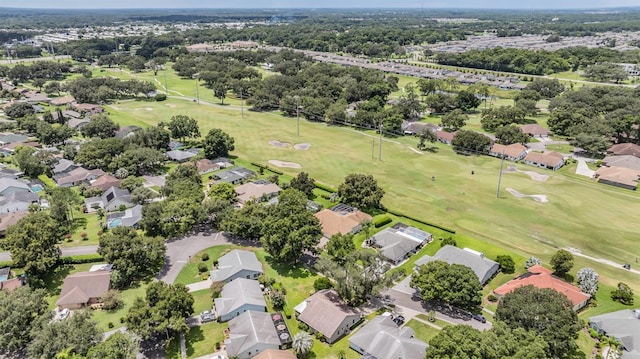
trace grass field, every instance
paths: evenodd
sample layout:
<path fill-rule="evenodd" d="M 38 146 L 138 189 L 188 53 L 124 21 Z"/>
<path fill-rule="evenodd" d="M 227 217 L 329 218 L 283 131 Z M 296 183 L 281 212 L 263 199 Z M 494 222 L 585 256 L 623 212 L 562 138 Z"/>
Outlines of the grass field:
<path fill-rule="evenodd" d="M 373 133 L 301 121 L 301 137 L 296 136 L 295 119 L 283 117 L 276 113 L 245 112 L 245 118 L 241 119 L 238 107 L 196 105 L 189 101 L 173 99 L 164 102 L 121 102 L 107 107 L 113 118 L 121 124 L 153 125 L 174 115 L 186 113 L 198 119 L 203 134 L 213 128 L 221 128 L 236 138 L 235 156 L 265 164 L 271 159 L 295 162 L 319 181 L 334 186 L 338 185 L 348 173 L 361 172 L 373 174 L 386 191 L 383 203 L 388 206 L 455 229 L 460 232 L 527 255 L 534 255 L 546 260 L 559 248 L 570 246 L 578 248 L 588 255 L 624 262 L 633 262 L 640 253 L 640 247 L 634 246 L 636 233 L 629 224 L 635 222 L 633 213 L 640 211 L 640 196 L 634 192 L 596 184 L 588 179 L 562 172 L 552 172 L 521 165 L 517 167 L 550 175 L 548 182 L 535 182 L 523 174 L 508 173 L 503 176 L 500 197 L 495 198 L 500 162 L 495 158 L 456 155 L 449 146 L 434 143 L 435 153 L 414 151 L 418 139 L 408 137 L 385 139 L 383 146 L 383 162 L 377 161 L 378 145 L 374 143 L 375 160 L 371 158 Z M 640 290 L 637 277 L 623 270 L 577 257 L 576 266 L 593 266 L 608 284 L 623 280 Z M 507 186 L 527 194 L 547 194 L 549 203 L 538 203 L 526 198 L 515 198 L 503 190 Z M 267 142 L 276 139 L 283 142 L 312 144 L 307 152 L 273 147 Z M 282 168 L 286 174 L 295 175 L 299 170 Z"/>

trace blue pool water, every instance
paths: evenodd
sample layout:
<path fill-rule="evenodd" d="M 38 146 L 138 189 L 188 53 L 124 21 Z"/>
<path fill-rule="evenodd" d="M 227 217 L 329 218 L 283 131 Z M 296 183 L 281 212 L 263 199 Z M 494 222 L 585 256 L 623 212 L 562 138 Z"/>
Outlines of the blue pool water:
<path fill-rule="evenodd" d="M 43 186 L 39 184 L 34 184 L 36 185 L 32 185 L 31 188 L 32 192 L 36 193 L 40 192 L 44 190 Z"/>
<path fill-rule="evenodd" d="M 108 226 L 109 228 L 113 228 L 121 225 L 123 219 L 117 218 L 112 220 L 108 223 Z"/>

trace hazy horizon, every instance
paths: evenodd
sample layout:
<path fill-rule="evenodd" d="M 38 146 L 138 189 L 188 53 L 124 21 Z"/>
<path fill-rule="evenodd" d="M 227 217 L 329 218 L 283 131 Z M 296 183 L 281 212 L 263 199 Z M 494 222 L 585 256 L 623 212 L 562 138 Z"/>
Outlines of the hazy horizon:
<path fill-rule="evenodd" d="M 479 2 L 471 0 L 429 1 L 403 0 L 390 1 L 374 0 L 328 0 L 320 1 L 300 0 L 296 1 L 292 0 L 245 0 L 236 5 L 227 1 L 209 1 L 204 3 L 200 0 L 184 0 L 180 2 L 180 6 L 176 8 L 176 2 L 172 0 L 147 0 L 129 1 L 121 0 L 82 2 L 75 0 L 59 0 L 55 2 L 56 7 L 51 7 L 50 0 L 22 0 L 19 6 L 1 6 L 6 8 L 29 9 L 154 9 L 291 9 L 376 8 L 396 9 L 407 8 L 467 9 L 544 10 L 598 9 L 626 7 L 640 7 L 638 0 L 527 0 L 516 2 L 509 0 L 495 0 L 487 3 L 483 6 L 478 6 Z"/>

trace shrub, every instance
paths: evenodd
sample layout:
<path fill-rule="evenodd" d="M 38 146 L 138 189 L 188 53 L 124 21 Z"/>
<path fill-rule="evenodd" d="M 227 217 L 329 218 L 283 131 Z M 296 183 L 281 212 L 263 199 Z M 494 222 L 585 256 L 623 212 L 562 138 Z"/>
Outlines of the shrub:
<path fill-rule="evenodd" d="M 61 264 L 79 264 L 90 263 L 103 262 L 104 258 L 98 254 L 87 254 L 85 255 L 79 255 L 63 257 L 59 258 L 58 263 Z"/>
<path fill-rule="evenodd" d="M 220 294 L 225 283 L 221 281 L 215 281 L 217 282 L 213 282 L 210 287 L 212 294 L 212 299 L 218 298 Z"/>
<path fill-rule="evenodd" d="M 115 310 L 121 307 L 123 303 L 119 290 L 111 289 L 100 298 L 103 304 L 103 309 L 110 311 Z"/>
<path fill-rule="evenodd" d="M 221 346 L 220 342 L 216 342 L 216 346 L 215 344 L 216 350 L 220 350 Z"/>
<path fill-rule="evenodd" d="M 201 258 L 203 262 L 204 261 L 208 261 L 209 259 L 210 258 L 208 253 L 204 253 Z"/>
<path fill-rule="evenodd" d="M 167 99 L 167 95 L 163 93 L 157 93 L 154 97 L 155 100 L 159 102 L 161 101 L 165 101 Z"/>
<path fill-rule="evenodd" d="M 199 263 L 197 267 L 199 273 L 204 273 L 208 271 L 208 267 L 206 263 Z"/>
<path fill-rule="evenodd" d="M 634 301 L 634 294 L 632 290 L 626 283 L 620 282 L 617 286 L 616 290 L 611 291 L 611 298 L 614 300 L 626 305 L 633 305 Z"/>
<path fill-rule="evenodd" d="M 270 295 L 270 299 L 274 308 L 278 309 L 282 309 L 284 307 L 285 303 L 285 296 L 279 291 L 272 291 Z"/>
<path fill-rule="evenodd" d="M 337 191 L 338 190 L 334 188 L 324 184 L 315 181 L 315 187 L 322 190 L 332 193 L 336 193 Z"/>
<path fill-rule="evenodd" d="M 88 235 L 86 232 L 82 232 L 80 235 L 83 240 L 86 240 Z"/>
<path fill-rule="evenodd" d="M 392 222 L 392 219 L 388 216 L 383 216 L 374 220 L 373 223 L 375 227 L 375 228 L 379 228 L 387 224 Z"/>
<path fill-rule="evenodd" d="M 298 321 L 298 328 L 302 331 L 307 331 L 309 330 L 309 326 L 305 323 L 301 321 Z"/>
<path fill-rule="evenodd" d="M 267 276 L 264 274 L 260 274 L 258 278 L 258 282 L 264 286 L 266 288 L 273 286 L 275 282 L 275 279 Z"/>
<path fill-rule="evenodd" d="M 119 320 L 122 325 L 125 321 L 125 318 L 124 317 L 120 317 Z"/>
<path fill-rule="evenodd" d="M 110 329 L 114 328 L 114 324 L 112 322 L 108 322 L 108 328 Z"/>
<path fill-rule="evenodd" d="M 456 247 L 457 245 L 457 241 L 450 236 L 446 238 L 441 238 L 441 247 L 443 247 L 446 245 L 450 245 Z"/>
<path fill-rule="evenodd" d="M 319 277 L 314 281 L 313 286 L 316 291 L 332 288 L 333 286 L 332 282 L 327 278 L 325 277 Z"/>
<path fill-rule="evenodd" d="M 495 262 L 499 262 L 500 269 L 503 273 L 510 274 L 515 272 L 515 263 L 512 257 L 508 255 L 498 255 Z"/>
<path fill-rule="evenodd" d="M 493 294 L 489 294 L 487 298 L 489 302 L 497 302 L 498 298 Z"/>

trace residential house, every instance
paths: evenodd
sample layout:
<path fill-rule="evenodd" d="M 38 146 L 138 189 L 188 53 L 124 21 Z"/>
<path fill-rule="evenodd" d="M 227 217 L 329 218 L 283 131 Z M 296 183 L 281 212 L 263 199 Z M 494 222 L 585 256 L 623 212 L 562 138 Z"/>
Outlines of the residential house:
<path fill-rule="evenodd" d="M 75 109 L 81 112 L 92 114 L 98 114 L 104 112 L 104 108 L 101 106 L 96 104 L 92 104 L 82 103 L 83 104 L 78 104 L 74 105 Z"/>
<path fill-rule="evenodd" d="M 4 167 L 0 167 L 0 179 L 3 178 L 7 178 L 17 180 L 18 178 L 23 176 L 24 174 L 22 171 L 15 169 Z"/>
<path fill-rule="evenodd" d="M 117 211 L 124 206 L 125 207 L 133 207 L 134 203 L 131 200 L 130 192 L 126 189 L 121 189 L 117 187 L 111 187 L 100 196 L 96 197 L 85 198 L 85 206 L 88 213 L 94 212 L 98 208 L 102 208 L 109 212 L 113 211 Z"/>
<path fill-rule="evenodd" d="M 252 358 L 254 359 L 295 359 L 297 358 L 294 352 L 290 350 L 268 349 L 263 351 L 259 354 L 256 356 Z"/>
<path fill-rule="evenodd" d="M 407 326 L 400 328 L 393 321 L 390 316 L 377 316 L 352 335 L 349 340 L 350 348 L 363 355 L 363 358 L 390 359 L 409 358 L 424 358 L 426 354 L 427 343 L 415 338 L 413 329 Z"/>
<path fill-rule="evenodd" d="M 256 176 L 255 172 L 252 171 L 243 167 L 235 167 L 228 170 L 217 173 L 213 175 L 215 180 L 214 184 L 222 183 L 239 184 L 247 180 Z"/>
<path fill-rule="evenodd" d="M 28 147 L 37 148 L 41 147 L 41 144 L 37 142 L 33 141 L 31 142 L 16 142 L 10 143 L 3 145 L 0 146 L 0 153 L 6 156 L 12 155 L 15 151 L 16 148 L 21 146 Z"/>
<path fill-rule="evenodd" d="M 68 173 L 77 168 L 81 166 L 80 165 L 76 164 L 72 161 L 67 159 L 61 158 L 60 158 L 56 164 L 52 167 L 52 171 L 53 175 L 60 175 Z"/>
<path fill-rule="evenodd" d="M 110 287 L 111 271 L 97 271 L 95 272 L 81 272 L 70 275 L 66 277 L 63 283 L 59 299 L 56 304 L 59 309 L 67 308 L 70 309 L 76 309 L 98 303 L 100 303 L 100 298 L 106 294 Z"/>
<path fill-rule="evenodd" d="M 26 281 L 24 277 L 17 277 L 10 279 L 6 279 L 2 281 L 0 281 L 0 290 L 2 290 L 10 292 L 16 289 L 25 285 L 26 285 Z"/>
<path fill-rule="evenodd" d="M 292 341 L 291 335 L 282 315 L 278 313 L 269 314 L 269 313 L 253 311 L 248 311 L 229 321 L 229 337 L 224 341 L 226 349 L 227 355 L 231 358 L 247 359 L 252 358 L 266 358 L 289 359 L 291 356 L 284 356 L 279 349 L 283 349 L 289 346 Z"/>
<path fill-rule="evenodd" d="M 594 178 L 600 183 L 606 184 L 632 190 L 636 190 L 640 179 L 640 171 L 622 167 L 601 167 L 594 173 Z"/>
<path fill-rule="evenodd" d="M 532 137 L 535 137 L 544 138 L 549 136 L 551 132 L 547 129 L 537 124 L 522 124 L 524 125 L 519 125 L 519 126 L 523 133 L 528 135 Z"/>
<path fill-rule="evenodd" d="M 268 200 L 275 197 L 280 193 L 281 189 L 278 185 L 265 180 L 259 180 L 241 185 L 235 188 L 235 191 L 237 195 L 237 203 L 244 204 L 253 201 L 262 202 L 260 201 Z"/>
<path fill-rule="evenodd" d="M 249 311 L 266 312 L 266 304 L 262 290 L 259 281 L 243 278 L 239 278 L 224 285 L 220 297 L 214 299 L 215 310 L 218 321 L 225 322 L 230 320 L 238 316 L 242 313 Z"/>
<path fill-rule="evenodd" d="M 6 145 L 12 143 L 18 142 L 19 143 L 26 142 L 28 139 L 28 137 L 24 135 L 11 133 L 5 133 L 1 135 L 0 136 L 0 145 Z"/>
<path fill-rule="evenodd" d="M 50 102 L 51 100 L 46 94 L 35 91 L 27 91 L 29 92 L 23 94 L 25 97 L 26 101 L 30 103 L 35 104 L 42 102 Z"/>
<path fill-rule="evenodd" d="M 313 213 L 315 213 L 321 210 L 323 206 L 319 204 L 310 200 L 307 200 L 306 204 L 306 208 Z M 280 202 L 279 201 L 279 197 L 274 197 L 264 204 L 268 206 L 275 205 Z"/>
<path fill-rule="evenodd" d="M 228 253 L 218 259 L 218 267 L 210 272 L 210 279 L 214 282 L 219 281 L 228 283 L 238 278 L 257 279 L 263 272 L 262 264 L 259 262 L 255 253 L 251 251 L 235 249 Z"/>
<path fill-rule="evenodd" d="M 452 144 L 453 139 L 457 133 L 457 130 L 456 132 L 436 131 L 436 138 L 438 142 L 444 143 L 448 145 Z"/>
<path fill-rule="evenodd" d="M 53 176 L 54 181 L 61 187 L 68 187 L 80 185 L 84 183 L 90 185 L 91 181 L 92 181 L 106 174 L 105 172 L 99 169 L 95 169 L 89 170 L 83 167 L 79 167 L 67 173 Z"/>
<path fill-rule="evenodd" d="M 117 132 L 116 130 L 115 137 L 118 138 L 125 138 L 131 136 L 135 132 L 142 129 L 140 128 L 142 127 L 134 126 L 124 126 L 126 127 L 121 127 Z"/>
<path fill-rule="evenodd" d="M 524 159 L 524 163 L 542 168 L 549 169 L 556 171 L 564 165 L 564 159 L 562 155 L 553 151 L 541 153 L 539 152 L 529 152 Z"/>
<path fill-rule="evenodd" d="M 197 155 L 199 151 L 196 149 L 190 149 L 188 150 L 174 150 L 166 152 L 165 155 L 168 158 L 173 161 L 179 162 L 180 163 L 185 162 L 189 160 Z"/>
<path fill-rule="evenodd" d="M 485 285 L 497 272 L 499 268 L 499 263 L 484 257 L 482 253 L 467 248 L 461 249 L 450 245 L 446 245 L 437 251 L 434 256 L 430 256 L 426 255 L 414 262 L 416 271 L 420 266 L 436 260 L 447 262 L 449 264 L 459 264 L 469 267 L 476 275 L 482 285 Z"/>
<path fill-rule="evenodd" d="M 357 209 L 343 204 L 339 204 L 329 209 L 325 209 L 314 214 L 320 222 L 322 228 L 322 232 L 325 237 L 329 239 L 332 235 L 339 234 L 356 234 L 362 227 L 363 222 L 372 220 L 372 216 Z"/>
<path fill-rule="evenodd" d="M 427 130 L 435 133 L 437 131 L 440 129 L 437 125 L 429 123 L 419 122 L 403 121 L 402 126 L 401 124 L 401 129 L 405 135 L 420 135 L 423 131 Z"/>
<path fill-rule="evenodd" d="M 23 211 L 21 212 L 0 213 L 0 236 L 6 235 L 6 232 L 9 227 L 17 223 L 21 219 L 27 216 L 30 213 L 27 211 Z"/>
<path fill-rule="evenodd" d="M 10 192 L 5 195 L 0 196 L 0 213 L 4 213 L 19 212 L 28 211 L 30 206 L 33 204 L 39 204 L 39 196 L 35 193 L 28 190 L 22 190 L 20 191 L 14 191 Z"/>
<path fill-rule="evenodd" d="M 106 219 L 107 224 L 107 228 L 121 227 L 129 227 L 138 228 L 140 220 L 142 219 L 142 205 L 137 205 L 133 207 L 121 212 L 111 213 L 107 214 Z"/>
<path fill-rule="evenodd" d="M 64 97 L 59 97 L 51 100 L 50 103 L 51 105 L 56 106 L 63 106 L 74 103 L 75 102 L 75 98 L 72 96 L 62 96 Z"/>
<path fill-rule="evenodd" d="M 67 126 L 73 129 L 80 129 L 87 124 L 91 122 L 89 118 L 71 118 L 66 122 Z"/>
<path fill-rule="evenodd" d="M 538 288 L 546 288 L 554 290 L 565 295 L 573 304 L 573 309 L 576 311 L 584 307 L 588 302 L 590 298 L 589 294 L 584 293 L 577 287 L 559 278 L 552 275 L 552 271 L 539 265 L 535 265 L 527 269 L 527 272 L 519 276 L 499 287 L 493 291 L 497 296 L 501 297 L 511 292 L 517 288 L 529 285 L 532 285 Z"/>
<path fill-rule="evenodd" d="M 490 150 L 488 155 L 501 158 L 504 156 L 504 159 L 515 162 L 521 160 L 526 157 L 527 153 L 527 147 L 523 145 L 518 143 L 515 144 L 505 145 L 494 143 Z"/>
<path fill-rule="evenodd" d="M 367 240 L 368 244 L 379 249 L 380 253 L 392 263 L 397 264 L 410 257 L 410 256 L 432 240 L 432 234 L 404 224 L 399 223 L 390 228 L 387 228 Z"/>
<path fill-rule="evenodd" d="M 636 359 L 640 358 L 640 309 L 625 309 L 614 312 L 603 314 L 589 318 L 589 323 L 590 327 L 600 334 L 603 334 L 616 339 L 622 344 L 623 350 L 622 355 L 618 358 L 623 359 Z"/>
<path fill-rule="evenodd" d="M 351 328 L 358 324 L 361 319 L 361 314 L 355 309 L 347 305 L 333 289 L 325 289 L 317 292 L 298 305 L 294 308 L 298 316 L 298 320 L 303 322 L 316 332 L 321 333 L 328 344 L 336 342 L 340 338 L 350 332 Z"/>
<path fill-rule="evenodd" d="M 4 177 L 0 179 L 0 196 L 6 196 L 13 192 L 20 191 L 27 191 L 27 192 L 31 190 L 27 182 L 22 181 L 12 178 Z"/>
<path fill-rule="evenodd" d="M 119 187 L 121 182 L 121 180 L 111 175 L 107 174 L 106 174 L 90 182 L 91 183 L 90 188 L 98 188 L 102 190 L 103 191 L 105 191 L 112 187 Z"/>
<path fill-rule="evenodd" d="M 626 168 L 638 171 L 640 171 L 640 158 L 632 155 L 620 155 L 616 156 L 609 156 L 605 157 L 602 161 L 602 166 L 613 167 L 617 167 Z"/>
<path fill-rule="evenodd" d="M 616 144 L 607 149 L 607 153 L 615 155 L 630 155 L 640 157 L 640 146 L 636 144 L 630 143 L 619 143 L 621 144 Z"/>
<path fill-rule="evenodd" d="M 230 167 L 233 165 L 233 161 L 229 159 L 225 158 L 219 158 L 212 160 L 207 159 L 203 159 L 197 160 L 195 164 L 197 168 L 200 175 L 205 175 L 204 174 L 219 170 L 220 169 Z"/>
<path fill-rule="evenodd" d="M 0 268 L 0 282 L 7 280 L 9 277 L 11 272 L 9 267 L 2 267 L 4 268 Z"/>

